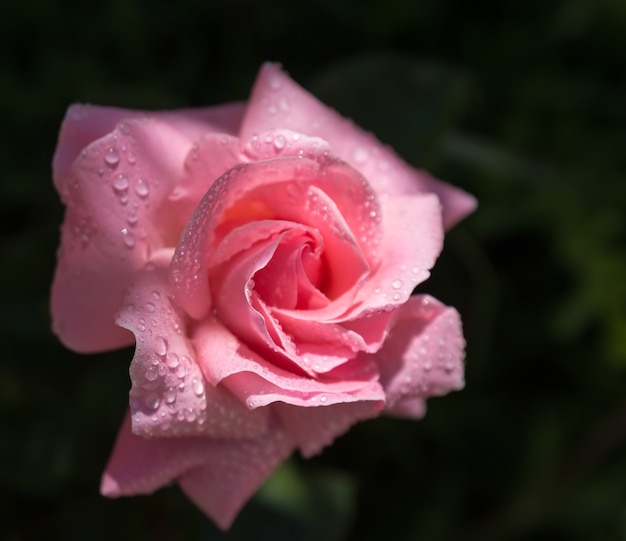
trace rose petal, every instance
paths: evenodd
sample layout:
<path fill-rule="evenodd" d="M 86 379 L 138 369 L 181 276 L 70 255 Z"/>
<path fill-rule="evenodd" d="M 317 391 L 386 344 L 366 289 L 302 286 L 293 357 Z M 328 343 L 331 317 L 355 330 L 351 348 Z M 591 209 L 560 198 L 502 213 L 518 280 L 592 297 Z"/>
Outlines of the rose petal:
<path fill-rule="evenodd" d="M 180 225 L 168 210 L 168 197 L 181 175 L 190 141 L 169 125 L 152 119 L 134 119 L 122 123 L 110 134 L 96 141 L 86 148 L 73 163 L 72 174 L 61 186 L 61 196 L 67 207 L 62 233 L 58 264 L 53 284 L 51 306 L 55 329 L 64 343 L 75 351 L 94 352 L 128 345 L 132 337 L 114 325 L 113 315 L 119 308 L 124 290 L 137 270 L 149 259 L 151 253 L 164 247 L 174 247 L 180 234 Z"/>
<path fill-rule="evenodd" d="M 282 429 L 274 426 L 261 437 L 237 442 L 213 440 L 207 437 L 146 438 L 132 434 L 130 416 L 127 415 L 119 433 L 118 438 L 101 482 L 101 493 L 109 497 L 150 493 L 178 479 L 184 492 L 223 529 L 228 528 L 243 505 L 279 463 L 290 455 L 295 445 Z"/>
<path fill-rule="evenodd" d="M 362 402 L 305 408 L 279 403 L 272 406 L 273 410 L 278 414 L 287 431 L 297 443 L 303 457 L 308 458 L 318 453 L 326 446 L 332 443 L 336 438 L 344 433 L 357 422 L 378 416 L 383 405 L 381 401 L 366 401 Z"/>
<path fill-rule="evenodd" d="M 118 434 L 117 440 L 102 478 L 100 491 L 104 495 L 110 497 L 151 493 L 159 488 L 172 482 L 184 472 L 211 460 L 211 452 L 215 444 L 211 439 L 202 437 L 194 438 L 179 437 L 165 438 L 147 438 L 131 433 L 131 415 L 127 414 Z"/>
<path fill-rule="evenodd" d="M 228 529 L 236 516 L 245 503 L 281 462 L 291 454 L 294 448 L 292 440 L 282 428 L 272 427 L 263 437 L 236 443 L 224 442 L 214 442 L 210 452 L 210 458 L 205 465 L 187 472 L 179 480 L 182 490 L 193 501 L 224 530 Z"/>
<path fill-rule="evenodd" d="M 171 277 L 177 301 L 193 318 L 202 319 L 212 307 L 208 276 L 209 255 L 231 231 L 245 223 L 270 219 L 291 220 L 319 229 L 325 241 L 325 250 L 329 251 L 328 261 L 337 268 L 343 265 L 350 275 L 348 280 L 341 272 L 334 271 L 329 294 L 336 295 L 355 282 L 354 275 L 367 268 L 367 263 L 360 254 L 362 245 L 353 240 L 351 232 L 346 228 L 343 211 L 337 212 L 333 202 L 310 184 L 317 183 L 325 184 L 323 192 L 327 195 L 333 184 L 340 190 L 339 186 L 351 178 L 353 187 L 363 186 L 363 178 L 352 175 L 336 163 L 320 164 L 304 158 L 287 157 L 241 165 L 230 170 L 213 184 L 194 212 L 181 237 L 171 264 Z M 371 227 L 366 234 L 376 235 L 375 227 Z M 280 186 L 285 188 L 285 192 L 275 189 Z M 359 211 L 351 210 L 351 214 L 357 215 Z M 292 202 L 296 197 L 299 204 Z"/>
<path fill-rule="evenodd" d="M 420 397 L 414 396 L 406 396 L 400 398 L 391 405 L 389 405 L 384 409 L 388 415 L 415 420 L 423 418 L 426 413 L 426 401 Z"/>
<path fill-rule="evenodd" d="M 409 298 L 408 302 L 398 308 L 398 318 L 385 344 L 375 356 L 380 372 L 380 380 L 388 397 L 387 408 L 392 413 L 397 401 L 412 397 L 423 399 L 446 394 L 451 391 L 463 388 L 464 384 L 463 368 L 464 346 L 460 318 L 455 309 L 447 307 L 431 297 L 422 295 Z M 400 413 L 406 414 L 408 402 L 399 404 Z M 419 403 L 415 402 L 411 405 L 416 413 L 420 413 Z"/>
<path fill-rule="evenodd" d="M 110 107 L 76 104 L 69 107 L 62 124 L 53 161 L 54 180 L 58 191 L 62 192 L 62 186 L 71 172 L 72 164 L 82 150 L 94 141 L 113 131 L 123 121 L 151 117 L 168 124 L 188 140 L 189 146 L 202 135 L 213 132 L 235 135 L 238 131 L 246 107 L 246 103 L 232 103 L 214 107 L 194 109 L 184 109 L 173 111 L 141 111 Z"/>
<path fill-rule="evenodd" d="M 221 382 L 251 408 L 257 408 L 278 401 L 300 406 L 330 405 L 335 403 L 354 402 L 362 400 L 384 400 L 384 394 L 377 380 L 378 376 L 374 364 L 366 360 L 357 362 L 349 361 L 327 374 L 325 378 L 314 379 L 288 372 L 270 363 L 244 345 L 214 318 L 208 317 L 196 326 L 193 339 L 198 355 L 198 361 L 206 378 L 215 385 Z"/>
<path fill-rule="evenodd" d="M 440 203 L 433 194 L 391 197 L 382 203 L 383 230 L 386 235 L 381 244 L 381 264 L 357 295 L 360 302 L 354 304 L 353 312 L 356 318 L 363 312 L 393 307 L 406 302 L 415 287 L 430 275 L 429 271 L 433 266 L 441 250 L 443 242 L 443 232 L 440 215 Z"/>
<path fill-rule="evenodd" d="M 383 145 L 371 134 L 366 132 L 323 104 L 293 81 L 276 64 L 266 63 L 260 71 L 249 101 L 249 105 L 244 118 L 240 134 L 241 140 L 247 140 L 256 134 L 279 128 L 321 138 L 329 142 L 332 149 L 339 157 L 360 171 L 378 193 L 391 195 L 412 194 L 420 192 L 436 192 L 443 205 L 443 223 L 449 228 L 475 209 L 476 203 L 473 197 L 446 183 L 436 180 L 427 173 L 413 169 L 396 155 L 390 148 Z"/>
<path fill-rule="evenodd" d="M 137 341 L 135 353 L 130 368 L 132 387 L 130 393 L 130 403 L 134 433 L 143 436 L 207 435 L 216 438 L 240 439 L 258 436 L 267 429 L 267 411 L 259 410 L 252 412 L 226 390 L 206 382 L 195 360 L 195 353 L 185 334 L 185 322 L 171 301 L 171 293 L 167 275 L 167 265 L 171 256 L 171 250 L 161 254 L 138 273 L 126 296 L 126 304 L 117 317 L 118 324 L 134 333 Z"/>
<path fill-rule="evenodd" d="M 286 141 L 280 152 L 283 157 L 292 156 L 304 157 L 315 161 L 322 165 L 319 176 L 312 180 L 313 185 L 326 195 L 325 207 L 331 202 L 359 244 L 371 265 L 375 266 L 379 260 L 377 249 L 382 237 L 380 226 L 380 210 L 378 198 L 370 183 L 356 170 L 336 157 L 326 141 L 306 136 L 286 130 L 275 130 L 253 136 L 253 140 L 245 144 L 245 152 L 254 159 L 266 159 L 275 158 L 273 150 L 278 139 Z M 288 186 L 291 190 L 291 200 L 288 208 L 300 211 L 310 206 L 310 200 L 302 200 L 302 189 L 299 185 Z M 309 188 L 304 195 L 312 193 Z"/>
<path fill-rule="evenodd" d="M 182 218 L 181 230 L 202 198 L 215 180 L 219 178 L 230 169 L 247 161 L 245 157 L 240 150 L 240 143 L 238 138 L 225 134 L 217 134 L 211 133 L 194 142 L 185 162 L 185 173 L 170 196 L 170 200 L 174 203 L 175 212 Z"/>

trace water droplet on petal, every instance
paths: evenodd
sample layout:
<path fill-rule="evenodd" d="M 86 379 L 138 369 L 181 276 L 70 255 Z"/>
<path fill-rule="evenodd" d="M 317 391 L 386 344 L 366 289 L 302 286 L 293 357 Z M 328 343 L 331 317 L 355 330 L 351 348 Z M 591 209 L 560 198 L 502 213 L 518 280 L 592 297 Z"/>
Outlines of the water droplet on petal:
<path fill-rule="evenodd" d="M 151 366 L 146 369 L 144 375 L 147 380 L 152 382 L 157 380 L 158 378 L 158 370 L 156 366 Z"/>
<path fill-rule="evenodd" d="M 118 165 L 120 158 L 118 150 L 114 147 L 110 147 L 107 151 L 104 157 L 105 164 L 110 168 L 114 168 Z"/>
<path fill-rule="evenodd" d="M 285 148 L 286 142 L 284 136 L 279 134 L 274 138 L 274 142 L 273 142 L 275 149 L 279 151 Z"/>
<path fill-rule="evenodd" d="M 153 302 L 147 302 L 145 306 L 145 310 L 152 313 L 155 312 L 156 308 Z"/>
<path fill-rule="evenodd" d="M 165 392 L 165 396 L 164 396 L 166 404 L 172 404 L 176 401 L 177 393 L 175 388 L 171 386 L 170 385 Z"/>
<path fill-rule="evenodd" d="M 397 279 L 392 282 L 392 287 L 395 289 L 399 289 L 401 288 L 403 284 L 402 280 L 398 279 Z"/>
<path fill-rule="evenodd" d="M 121 231 L 123 238 L 124 245 L 129 248 L 133 248 L 135 244 L 135 237 L 132 232 L 130 232 L 127 228 L 123 228 Z"/>
<path fill-rule="evenodd" d="M 127 176 L 121 173 L 116 175 L 113 181 L 113 187 L 116 191 L 120 192 L 127 191 L 129 184 L 129 180 Z"/>
<path fill-rule="evenodd" d="M 179 366 L 179 358 L 177 354 L 172 352 L 167 354 L 166 361 L 167 366 L 173 369 Z"/>
<path fill-rule="evenodd" d="M 155 351 L 158 355 L 162 357 L 166 355 L 168 346 L 167 342 L 163 337 L 159 336 L 155 338 Z"/>
<path fill-rule="evenodd" d="M 144 198 L 148 196 L 149 192 L 149 185 L 147 181 L 139 177 L 136 181 L 135 187 L 135 191 L 140 197 Z"/>
<path fill-rule="evenodd" d="M 204 386 L 201 380 L 194 378 L 192 383 L 192 387 L 193 391 L 197 396 L 201 396 L 204 392 Z"/>

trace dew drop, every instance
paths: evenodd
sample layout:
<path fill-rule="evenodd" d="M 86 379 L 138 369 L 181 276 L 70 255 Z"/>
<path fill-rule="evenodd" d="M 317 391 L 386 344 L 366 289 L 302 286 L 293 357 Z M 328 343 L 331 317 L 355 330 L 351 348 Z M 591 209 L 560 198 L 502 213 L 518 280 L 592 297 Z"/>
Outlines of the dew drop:
<path fill-rule="evenodd" d="M 153 302 L 147 302 L 145 305 L 145 310 L 152 313 L 155 312 L 156 308 Z"/>
<path fill-rule="evenodd" d="M 149 186 L 148 182 L 141 178 L 137 178 L 135 186 L 135 191 L 140 197 L 144 198 L 148 196 L 149 192 Z"/>
<path fill-rule="evenodd" d="M 197 418 L 197 414 L 196 410 L 192 408 L 189 408 L 185 410 L 185 416 L 186 420 L 190 422 L 194 422 Z"/>
<path fill-rule="evenodd" d="M 401 288 L 403 284 L 402 280 L 398 279 L 397 279 L 392 282 L 392 287 L 395 289 L 399 289 Z"/>
<path fill-rule="evenodd" d="M 170 385 L 165 392 L 165 402 L 168 404 L 172 404 L 176 401 L 177 393 L 175 388 L 171 386 Z"/>
<path fill-rule="evenodd" d="M 167 366 L 173 369 L 177 368 L 179 365 L 179 358 L 177 354 L 172 352 L 167 354 L 166 361 Z"/>
<path fill-rule="evenodd" d="M 149 381 L 153 382 L 157 380 L 158 378 L 158 370 L 156 366 L 151 366 L 146 369 L 146 370 L 144 374 L 145 378 Z"/>
<path fill-rule="evenodd" d="M 135 244 L 135 237 L 132 232 L 130 232 L 127 228 L 123 228 L 121 231 L 123 238 L 124 245 L 129 248 L 133 248 Z"/>
<path fill-rule="evenodd" d="M 320 398 L 320 402 L 324 403 L 327 402 L 328 399 L 326 395 L 321 395 Z"/>
<path fill-rule="evenodd" d="M 155 342 L 155 351 L 158 355 L 162 357 L 166 355 L 168 346 L 167 342 L 163 337 L 159 336 L 157 336 Z"/>
<path fill-rule="evenodd" d="M 110 168 L 114 168 L 118 165 L 120 158 L 118 150 L 114 147 L 110 147 L 107 151 L 104 157 L 105 164 Z"/>
<path fill-rule="evenodd" d="M 283 135 L 278 135 L 274 138 L 273 145 L 274 143 L 274 148 L 279 151 L 283 149 L 284 149 L 285 145 L 286 145 L 286 141 Z"/>
<path fill-rule="evenodd" d="M 194 378 L 192 382 L 192 387 L 193 391 L 197 396 L 201 396 L 204 392 L 204 387 L 203 382 L 196 378 Z"/>
<path fill-rule="evenodd" d="M 129 180 L 127 176 L 121 173 L 114 177 L 113 184 L 113 189 L 119 192 L 123 192 L 127 190 L 129 185 Z"/>

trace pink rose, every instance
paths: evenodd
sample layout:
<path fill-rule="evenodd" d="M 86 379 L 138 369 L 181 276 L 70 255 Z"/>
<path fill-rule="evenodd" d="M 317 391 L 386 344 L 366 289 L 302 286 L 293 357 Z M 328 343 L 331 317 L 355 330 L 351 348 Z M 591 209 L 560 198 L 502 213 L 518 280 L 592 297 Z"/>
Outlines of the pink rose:
<path fill-rule="evenodd" d="M 464 344 L 458 312 L 425 295 L 410 296 L 415 286 L 426 279 L 442 247 L 443 231 L 475 209 L 474 198 L 409 166 L 376 139 L 316 100 L 274 65 L 263 65 L 248 103 L 157 113 L 81 105 L 70 106 L 62 126 L 53 165 L 55 185 L 67 208 L 52 293 L 53 328 L 67 346 L 78 352 L 97 352 L 137 344 L 131 367 L 130 407 L 102 481 L 101 492 L 111 497 L 151 492 L 173 481 L 222 528 L 228 528 L 243 504 L 281 461 L 297 448 L 305 458 L 315 454 L 358 421 L 384 413 L 414 418 L 424 415 L 424 399 L 462 388 Z"/>

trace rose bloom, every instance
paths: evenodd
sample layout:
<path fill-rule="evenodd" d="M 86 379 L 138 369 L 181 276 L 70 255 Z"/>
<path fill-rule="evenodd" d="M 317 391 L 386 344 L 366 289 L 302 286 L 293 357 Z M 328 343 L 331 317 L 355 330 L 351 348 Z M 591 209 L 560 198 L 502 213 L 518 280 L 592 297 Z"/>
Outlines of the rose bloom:
<path fill-rule="evenodd" d="M 55 185 L 66 207 L 51 303 L 55 331 L 66 346 L 78 352 L 99 352 L 136 344 L 131 366 L 130 407 L 102 479 L 101 492 L 110 497 L 149 493 L 176 480 L 186 495 L 226 530 L 242 506 L 281 461 L 297 449 L 305 458 L 314 455 L 357 422 L 383 414 L 412 418 L 424 416 L 426 398 L 462 388 L 464 345 L 459 314 L 428 295 L 410 296 L 415 286 L 426 279 L 442 247 L 443 232 L 476 208 L 474 198 L 413 168 L 375 138 L 315 99 L 272 63 L 262 66 L 248 102 L 169 112 L 149 112 L 85 105 L 71 105 L 63 122 L 53 164 Z"/>

